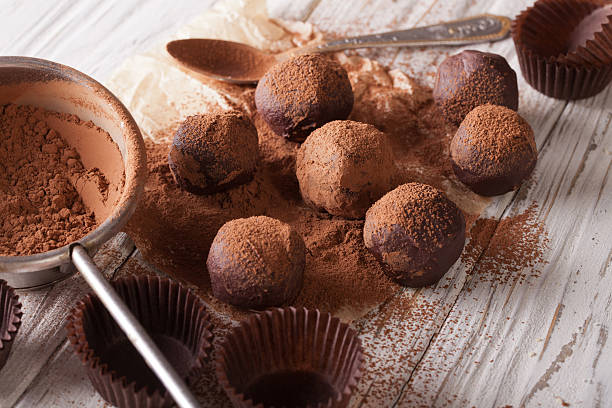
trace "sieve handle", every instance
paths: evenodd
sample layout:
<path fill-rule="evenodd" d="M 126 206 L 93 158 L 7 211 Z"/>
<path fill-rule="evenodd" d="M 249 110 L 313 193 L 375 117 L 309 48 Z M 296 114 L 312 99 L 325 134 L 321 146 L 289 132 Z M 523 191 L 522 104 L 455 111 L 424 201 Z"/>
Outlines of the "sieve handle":
<path fill-rule="evenodd" d="M 73 263 L 101 301 L 122 330 L 144 359 L 146 363 L 153 371 L 167 389 L 179 407 L 184 408 L 197 408 L 199 404 L 189 389 L 150 337 L 144 328 L 134 316 L 126 305 L 98 269 L 83 246 L 77 244 L 72 247 L 71 255 Z"/>

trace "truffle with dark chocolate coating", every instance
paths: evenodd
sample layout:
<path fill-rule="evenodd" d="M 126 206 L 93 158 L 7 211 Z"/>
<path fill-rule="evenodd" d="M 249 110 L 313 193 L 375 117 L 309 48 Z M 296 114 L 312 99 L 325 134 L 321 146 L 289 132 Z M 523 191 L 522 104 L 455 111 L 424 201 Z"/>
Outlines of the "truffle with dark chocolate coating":
<path fill-rule="evenodd" d="M 477 106 L 487 104 L 502 105 L 514 110 L 518 110 L 518 90 L 516 73 L 502 56 L 495 54 L 471 50 L 467 50 L 449 57 L 441 63 L 438 69 L 433 92 L 434 100 L 448 122 L 458 126 L 468 113 Z"/>
<path fill-rule="evenodd" d="M 194 194 L 200 195 L 217 193 L 248 182 L 253 179 L 259 156 L 258 137 L 256 129 L 248 117 L 238 111 L 230 111 L 190 116 L 181 124 L 176 132 L 168 157 L 168 162 L 174 178 L 178 185 L 183 189 Z"/>
<path fill-rule="evenodd" d="M 451 163 L 454 171 L 458 178 L 471 189 L 478 194 L 486 196 L 499 195 L 518 188 L 521 184 L 532 172 L 537 162 L 537 149 L 532 128 L 519 114 L 512 110 L 501 106 L 491 105 L 484 105 L 476 108 L 467 115 L 452 140 L 450 145 Z"/>
<path fill-rule="evenodd" d="M 381 264 L 386 274 L 402 285 L 413 287 L 421 287 L 436 283 L 450 268 L 461 254 L 465 240 L 465 221 L 461 211 L 442 191 L 428 185 L 417 183 L 409 183 L 400 186 L 388 193 L 375 203 L 367 212 L 364 227 L 364 244 Z"/>
<path fill-rule="evenodd" d="M 255 93 L 255 101 L 258 112 L 271 129 L 277 134 L 294 141 L 301 142 L 315 129 L 330 121 L 346 119 L 352 111 L 354 97 L 351 85 L 346 71 L 342 66 L 328 57 L 318 54 L 297 56 L 273 66 L 259 81 Z"/>
<path fill-rule="evenodd" d="M 379 198 L 394 187 L 394 179 L 396 175 L 392 148 L 387 136 L 371 125 L 347 120 L 345 121 L 333 121 L 314 131 L 299 149 L 296 161 L 296 172 L 302 196 L 305 202 L 316 210 L 349 219 L 363 218 L 368 208 Z"/>
<path fill-rule="evenodd" d="M 210 249 L 207 261 L 207 267 L 210 277 L 213 295 L 222 301 L 242 308 L 257 309 L 283 305 L 295 299 L 302 288 L 305 263 L 305 245 L 301 236 L 288 224 L 266 216 L 258 216 L 247 218 L 235 219 L 223 225 L 217 234 Z"/>

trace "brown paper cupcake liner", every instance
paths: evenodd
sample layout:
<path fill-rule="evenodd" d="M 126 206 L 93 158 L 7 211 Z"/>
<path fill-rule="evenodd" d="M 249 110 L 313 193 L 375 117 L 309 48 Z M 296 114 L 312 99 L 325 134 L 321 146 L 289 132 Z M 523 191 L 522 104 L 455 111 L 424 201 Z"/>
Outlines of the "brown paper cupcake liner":
<path fill-rule="evenodd" d="M 22 314 L 18 295 L 16 295 L 14 289 L 8 285 L 6 281 L 0 279 L 0 369 L 6 364 L 14 339 L 20 327 Z"/>
<path fill-rule="evenodd" d="M 585 47 L 578 47 L 577 51 L 568 53 L 571 34 L 582 20 L 604 4 L 604 0 L 538 0 L 535 4 L 518 15 L 512 25 L 512 34 L 523 75 L 528 83 L 537 90 L 548 96 L 560 99 L 572 100 L 590 97 L 602 91 L 612 79 L 612 63 L 604 63 L 605 55 L 609 53 L 609 40 L 607 34 L 612 27 L 606 26 L 601 35 L 597 36 L 601 41 L 590 40 Z"/>
<path fill-rule="evenodd" d="M 86 367 L 88 376 L 94 387 L 106 401 L 119 407 L 169 407 L 173 405 L 173 399 L 146 364 L 104 307 L 97 296 L 90 294 L 76 304 L 68 319 L 67 332 L 75 352 Z M 178 372 L 190 385 L 202 371 L 204 361 L 210 356 L 212 336 L 210 318 L 203 301 L 189 290 L 172 280 L 156 277 L 130 277 L 114 281 L 112 285 Z"/>
<path fill-rule="evenodd" d="M 517 46 L 517 52 L 522 73 L 525 79 L 533 88 L 546 95 L 557 99 L 574 100 L 591 97 L 602 91 L 612 80 L 612 66 L 603 68 L 576 67 L 566 63 L 550 62 Z"/>
<path fill-rule="evenodd" d="M 346 407 L 360 377 L 363 358 L 361 343 L 355 331 L 338 319 L 318 311 L 290 307 L 272 309 L 253 315 L 228 335 L 216 355 L 216 368 L 217 378 L 235 407 L 332 407 Z"/>
<path fill-rule="evenodd" d="M 612 64 L 612 4 L 608 3 L 607 6 L 596 8 L 591 15 L 584 19 L 589 19 L 597 13 L 603 13 L 608 14 L 606 18 L 602 15 L 596 18 L 597 21 L 604 21 L 601 27 L 601 31 L 594 33 L 594 38 L 587 40 L 585 44 L 581 45 L 569 50 L 566 54 L 559 56 L 559 61 L 572 63 L 580 65 L 583 64 L 589 64 L 595 66 L 604 66 Z"/>

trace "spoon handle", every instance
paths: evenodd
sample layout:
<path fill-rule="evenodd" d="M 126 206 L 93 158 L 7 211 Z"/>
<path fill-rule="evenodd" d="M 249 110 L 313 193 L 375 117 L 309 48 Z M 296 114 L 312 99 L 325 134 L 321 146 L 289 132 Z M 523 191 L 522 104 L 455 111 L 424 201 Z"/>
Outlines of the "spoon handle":
<path fill-rule="evenodd" d="M 485 14 L 464 19 L 405 30 L 345 38 L 331 41 L 317 46 L 311 51 L 324 52 L 330 52 L 356 48 L 415 46 L 448 45 L 461 45 L 484 42 L 490 42 L 504 39 L 510 31 L 511 20 L 507 17 Z"/>

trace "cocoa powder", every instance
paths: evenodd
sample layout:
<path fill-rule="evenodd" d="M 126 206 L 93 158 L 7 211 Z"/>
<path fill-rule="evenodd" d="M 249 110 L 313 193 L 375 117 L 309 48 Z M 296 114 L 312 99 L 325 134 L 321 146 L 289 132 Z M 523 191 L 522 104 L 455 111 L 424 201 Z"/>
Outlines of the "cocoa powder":
<path fill-rule="evenodd" d="M 506 217 L 499 221 L 495 219 L 485 218 L 476 220 L 469 232 L 470 239 L 462 255 L 462 261 L 468 265 L 476 265 L 476 269 L 472 271 L 476 278 L 482 281 L 502 284 L 515 280 L 520 284 L 527 282 L 539 275 L 536 266 L 542 263 L 544 252 L 547 248 L 549 240 L 543 224 L 537 220 L 537 204 L 532 204 L 525 210 L 517 215 Z"/>
<path fill-rule="evenodd" d="M 247 314 L 212 298 L 204 264 L 210 243 L 217 230 L 226 220 L 258 214 L 274 217 L 292 225 L 303 237 L 307 248 L 307 257 L 303 289 L 294 305 L 329 311 L 345 320 L 354 321 L 366 346 L 365 374 L 361 384 L 383 380 L 369 391 L 369 397 L 374 399 L 388 387 L 397 387 L 397 379 L 412 369 L 406 362 L 406 348 L 398 339 L 411 338 L 446 313 L 443 302 L 427 300 L 430 289 L 436 294 L 448 285 L 416 292 L 402 289 L 387 278 L 374 258 L 365 248 L 362 237 L 363 222 L 318 215 L 302 201 L 295 175 L 295 159 L 299 146 L 275 134 L 265 123 L 254 107 L 253 90 L 217 83 L 216 87 L 230 95 L 234 106 L 250 115 L 258 130 L 261 164 L 252 182 L 221 194 L 197 197 L 183 192 L 173 183 L 165 158 L 170 147 L 169 140 L 179 123 L 169 124 L 166 132 L 150 135 L 160 142 L 147 141 L 150 177 L 142 203 L 128 228 L 145 260 L 186 283 L 207 300 L 215 327 L 215 345 L 219 343 L 230 328 Z M 411 79 L 381 66 L 375 61 L 340 54 L 335 57 L 347 71 L 355 94 L 355 105 L 350 119 L 371 124 L 388 134 L 394 146 L 395 162 L 401 171 L 397 183 L 417 181 L 429 184 L 445 191 L 464 212 L 468 230 L 488 202 L 471 192 L 456 179 L 450 165 L 448 146 L 456 128 L 444 122 L 433 102 L 431 90 L 420 86 Z M 214 377 L 214 356 L 195 388 L 201 401 L 221 406 L 232 406 Z M 427 339 L 414 345 L 409 357 L 416 357 L 426 350 L 429 344 Z M 130 267 L 132 258 L 125 269 L 129 273 L 151 273 L 140 264 Z M 493 233 L 483 232 L 483 249 Z M 499 238 L 498 250 L 503 251 L 503 239 Z M 544 230 L 532 235 L 540 240 Z M 476 249 L 465 249 L 471 253 L 482 253 Z"/>
<path fill-rule="evenodd" d="M 0 107 L 0 210 L 3 216 L 0 232 L 0 256 L 29 255 L 54 249 L 78 240 L 95 228 L 98 223 L 94 213 L 85 206 L 75 186 L 85 180 L 93 182 L 101 195 L 105 195 L 110 185 L 98 168 L 85 169 L 76 150 L 68 145 L 61 135 L 47 123 L 48 119 L 75 121 L 79 119 L 69 115 L 46 111 L 37 107 L 9 104 Z"/>
<path fill-rule="evenodd" d="M 241 110 L 251 117 L 258 131 L 260 150 L 260 165 L 252 182 L 221 193 L 199 197 L 181 190 L 173 180 L 167 161 L 172 135 L 176 129 L 170 126 L 166 135 L 156 135 L 157 143 L 147 139 L 149 177 L 143 199 L 126 229 L 145 258 L 163 271 L 197 287 L 214 309 L 235 319 L 245 317 L 243 313 L 223 304 L 210 295 L 210 284 L 205 263 L 211 243 L 219 228 L 227 221 L 257 215 L 266 215 L 288 223 L 303 236 L 307 249 L 306 268 L 304 275 L 304 287 L 294 304 L 331 312 L 348 320 L 357 319 L 395 294 L 401 288 L 387 277 L 378 263 L 365 247 L 362 235 L 363 221 L 353 221 L 319 214 L 305 204 L 301 197 L 296 176 L 296 158 L 299 145 L 278 136 L 265 123 L 255 108 L 254 90 L 237 87 L 229 88 L 223 83 L 224 90 L 230 91 L 237 104 L 232 108 Z M 449 162 L 448 144 L 456 128 L 441 121 L 433 100 L 431 89 L 420 86 L 405 75 L 390 71 L 374 61 L 338 54 L 337 60 L 346 69 L 355 94 L 355 106 L 349 119 L 372 124 L 385 131 L 393 148 L 397 170 L 396 185 L 416 181 L 430 184 L 445 191 L 453 201 L 459 196 L 469 204 L 462 209 L 468 213 L 479 210 L 471 208 L 472 203 L 487 203 L 471 192 L 456 179 Z"/>

